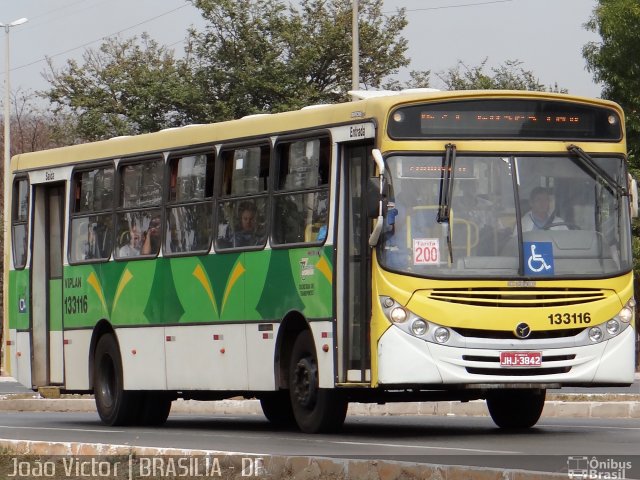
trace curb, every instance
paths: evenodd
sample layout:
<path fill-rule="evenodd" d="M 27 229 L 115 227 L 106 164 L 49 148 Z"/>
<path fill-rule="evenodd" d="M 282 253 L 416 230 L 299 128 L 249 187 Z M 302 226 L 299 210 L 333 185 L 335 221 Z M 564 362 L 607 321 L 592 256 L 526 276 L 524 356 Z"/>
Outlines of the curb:
<path fill-rule="evenodd" d="M 121 445 L 89 444 L 70 442 L 44 442 L 0 439 L 0 448 L 5 452 L 12 452 L 19 456 L 28 455 L 37 457 L 39 462 L 45 462 L 40 457 L 59 456 L 81 462 L 92 462 L 85 456 L 107 455 L 115 457 L 122 457 L 122 461 L 129 465 L 129 478 L 136 479 L 150 476 L 142 473 L 135 457 L 148 456 L 153 458 L 154 462 L 168 462 L 179 457 L 193 461 L 194 457 L 207 457 L 214 466 L 218 466 L 220 474 L 212 475 L 217 478 L 228 479 L 255 478 L 291 480 L 345 480 L 349 479 L 404 480 L 443 479 L 524 480 L 567 480 L 567 473 L 555 473 L 508 469 L 437 464 L 419 464 L 395 461 L 338 459 L 322 457 L 308 457 L 273 455 L 261 455 L 231 452 L 185 449 L 144 447 Z M 247 466 L 256 469 L 247 475 Z M 191 475 L 183 478 L 195 478 L 203 475 Z M 132 475 L 132 466 L 139 468 Z"/>
<path fill-rule="evenodd" d="M 349 403 L 348 415 L 357 416 L 429 415 L 438 416 L 488 416 L 485 401 L 478 400 L 467 402 L 422 402 L 375 404 Z M 574 400 L 570 399 L 547 400 L 541 417 L 590 418 L 640 418 L 640 401 L 636 395 L 617 397 L 615 401 L 607 400 Z M 96 412 L 93 398 L 63 398 L 57 399 L 35 398 L 7 398 L 0 400 L 0 411 L 61 412 Z M 236 400 L 206 401 L 184 400 L 173 401 L 171 414 L 202 414 L 263 415 L 259 400 Z"/>

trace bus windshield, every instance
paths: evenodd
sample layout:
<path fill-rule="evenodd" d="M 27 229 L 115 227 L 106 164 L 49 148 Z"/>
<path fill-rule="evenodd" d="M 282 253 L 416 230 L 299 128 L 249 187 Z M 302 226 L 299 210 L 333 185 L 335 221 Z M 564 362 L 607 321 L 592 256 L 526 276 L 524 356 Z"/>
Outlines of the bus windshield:
<path fill-rule="evenodd" d="M 620 193 L 622 189 L 612 188 L 611 179 L 621 186 L 627 185 L 623 157 L 593 157 L 598 168 L 589 168 L 579 156 L 567 154 L 560 156 L 505 156 L 493 155 L 471 156 L 459 154 L 452 166 L 448 218 L 437 216 L 442 203 L 441 188 L 447 183 L 443 174 L 451 168 L 443 162 L 443 155 L 397 155 L 387 158 L 390 193 L 384 231 L 378 249 L 379 262 L 387 269 L 424 277 L 577 277 L 586 278 L 623 272 L 631 269 L 628 198 Z M 601 178 L 605 172 L 610 179 Z"/>

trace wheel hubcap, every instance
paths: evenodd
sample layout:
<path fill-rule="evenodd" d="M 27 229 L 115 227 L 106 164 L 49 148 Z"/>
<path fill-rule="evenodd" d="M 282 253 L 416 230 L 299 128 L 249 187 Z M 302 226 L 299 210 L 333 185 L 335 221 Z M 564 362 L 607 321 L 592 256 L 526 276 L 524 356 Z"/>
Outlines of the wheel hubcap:
<path fill-rule="evenodd" d="M 317 375 L 317 365 L 310 358 L 306 357 L 299 360 L 294 371 L 294 383 L 293 387 L 296 399 L 298 404 L 306 408 L 311 409 L 316 403 L 318 386 Z"/>

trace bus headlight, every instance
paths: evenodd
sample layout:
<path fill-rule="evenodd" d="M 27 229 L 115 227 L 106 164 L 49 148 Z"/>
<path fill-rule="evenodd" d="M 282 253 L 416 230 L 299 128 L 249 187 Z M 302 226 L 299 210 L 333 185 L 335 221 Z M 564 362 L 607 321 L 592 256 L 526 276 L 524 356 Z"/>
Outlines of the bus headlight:
<path fill-rule="evenodd" d="M 603 336 L 603 334 L 602 330 L 598 327 L 593 327 L 589 329 L 589 337 L 592 342 L 596 343 L 602 340 Z"/>
<path fill-rule="evenodd" d="M 611 319 L 606 323 L 606 327 L 607 331 L 610 335 L 616 335 L 619 333 L 620 329 L 620 323 L 615 319 Z"/>
<path fill-rule="evenodd" d="M 390 297 L 384 297 L 382 300 L 382 305 L 386 308 L 391 308 L 394 304 L 395 303 L 393 299 Z"/>
<path fill-rule="evenodd" d="M 417 318 L 419 319 L 414 320 L 411 325 L 411 329 L 414 335 L 417 336 L 421 336 L 423 335 L 427 332 L 428 328 L 428 324 L 422 319 Z"/>
<path fill-rule="evenodd" d="M 448 341 L 450 337 L 450 333 L 448 329 L 444 327 L 439 327 L 435 330 L 434 335 L 434 337 L 437 342 L 442 344 L 447 342 Z"/>
<path fill-rule="evenodd" d="M 390 316 L 391 320 L 396 323 L 404 323 L 407 319 L 407 313 L 405 309 L 401 307 L 397 307 L 392 310 L 391 309 Z"/>
<path fill-rule="evenodd" d="M 391 322 L 394 328 L 398 328 L 408 335 L 429 343 L 436 344 L 446 344 L 449 346 L 461 346 L 462 341 L 460 335 L 453 329 L 448 328 L 436 323 L 421 315 L 415 313 L 398 302 L 390 296 L 380 296 L 379 299 L 381 308 L 385 318 Z"/>
<path fill-rule="evenodd" d="M 625 306 L 618 314 L 617 316 L 621 321 L 625 323 L 629 323 L 632 320 L 633 316 L 633 311 L 627 306 Z"/>

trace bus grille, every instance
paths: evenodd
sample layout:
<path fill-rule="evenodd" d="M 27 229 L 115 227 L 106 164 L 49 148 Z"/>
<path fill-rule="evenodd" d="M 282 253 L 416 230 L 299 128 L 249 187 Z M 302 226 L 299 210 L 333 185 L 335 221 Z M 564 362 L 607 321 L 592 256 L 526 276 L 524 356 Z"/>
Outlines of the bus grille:
<path fill-rule="evenodd" d="M 466 328 L 452 327 L 453 330 L 465 338 L 479 338 L 505 340 L 512 340 L 516 337 L 513 330 L 506 331 L 496 330 L 468 329 Z M 560 338 L 566 338 L 575 336 L 581 333 L 585 329 L 583 328 L 566 329 L 558 330 L 533 330 L 527 338 L 527 340 L 540 340 Z"/>
<path fill-rule="evenodd" d="M 475 306 L 494 307 L 529 308 L 553 307 L 583 304 L 602 300 L 607 296 L 606 292 L 600 289 L 543 288 L 497 288 L 488 287 L 484 288 L 460 289 L 445 288 L 432 290 L 429 295 L 431 299 L 438 301 Z"/>
<path fill-rule="evenodd" d="M 576 354 L 571 354 L 567 355 L 548 355 L 542 357 L 542 366 L 533 368 L 499 368 L 499 356 L 463 355 L 463 361 L 481 363 L 482 362 L 487 364 L 487 366 L 467 366 L 466 371 L 471 374 L 481 375 L 521 377 L 524 376 L 537 376 L 568 373 L 572 369 L 565 362 L 575 360 Z M 556 363 L 554 362 L 563 362 L 565 365 Z"/>

